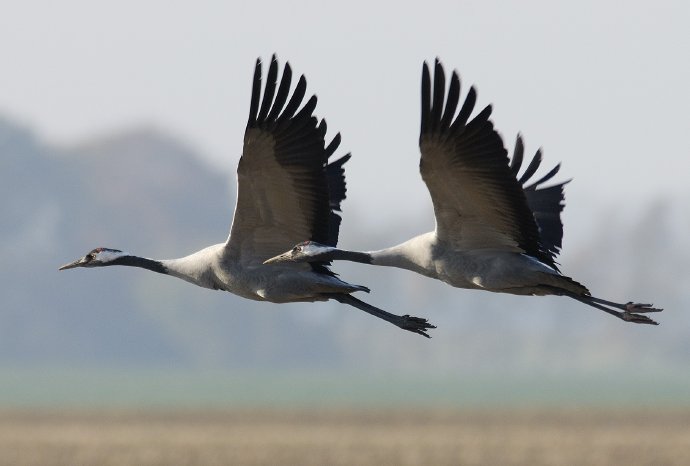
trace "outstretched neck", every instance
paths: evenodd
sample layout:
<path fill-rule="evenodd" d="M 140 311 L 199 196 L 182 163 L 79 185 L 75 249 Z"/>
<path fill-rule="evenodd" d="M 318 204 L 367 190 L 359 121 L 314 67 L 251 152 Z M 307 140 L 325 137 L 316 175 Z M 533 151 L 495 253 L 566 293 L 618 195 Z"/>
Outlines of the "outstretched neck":
<path fill-rule="evenodd" d="M 380 266 L 386 266 L 402 268 L 408 268 L 409 262 L 405 253 L 398 246 L 394 247 L 373 251 L 355 251 L 339 249 L 334 249 L 324 256 L 329 260 L 343 260 Z"/>
<path fill-rule="evenodd" d="M 218 265 L 223 262 L 222 257 L 225 245 L 217 244 L 198 251 L 188 256 L 176 259 L 160 260 L 146 258 L 133 255 L 120 250 L 100 247 L 93 250 L 83 257 L 71 263 L 61 266 L 59 270 L 69 269 L 79 267 L 100 267 L 117 265 L 142 268 L 155 272 L 176 277 L 203 287 L 215 289 L 226 289 L 219 286 L 228 282 L 227 273 L 219 276 L 214 271 L 219 269 Z"/>
<path fill-rule="evenodd" d="M 428 276 L 434 276 L 435 270 L 433 262 L 433 246 L 435 239 L 433 233 L 428 233 L 413 238 L 396 246 L 367 253 L 371 259 L 371 265 L 394 267 L 409 270 Z"/>
<path fill-rule="evenodd" d="M 344 250 L 335 248 L 328 253 L 324 258 L 328 260 L 344 260 L 374 265 L 400 268 L 427 275 L 429 254 L 424 254 L 424 251 L 416 249 L 417 242 L 408 241 L 408 242 L 389 248 L 373 251 L 364 252 Z"/>
<path fill-rule="evenodd" d="M 123 255 L 103 265 L 119 265 L 137 267 L 168 275 L 179 278 L 199 286 L 215 289 L 219 288 L 211 273 L 209 273 L 210 268 L 207 261 L 197 260 L 199 253 L 189 256 L 177 259 L 158 260 L 129 255 Z"/>
<path fill-rule="evenodd" d="M 409 254 L 405 249 L 398 246 L 370 252 L 368 254 L 371 259 L 370 263 L 374 265 L 400 268 L 413 271 L 420 273 L 423 273 L 423 269 L 418 262 L 414 260 L 414 256 Z"/>
<path fill-rule="evenodd" d="M 430 232 L 413 238 L 399 245 L 375 251 L 355 251 L 340 249 L 331 246 L 319 245 L 311 243 L 301 244 L 295 247 L 293 250 L 266 262 L 278 260 L 293 260 L 310 262 L 343 260 L 381 266 L 395 267 L 410 270 L 428 276 L 436 277 L 436 268 L 434 262 L 434 250 L 436 243 L 435 232 Z"/>
<path fill-rule="evenodd" d="M 137 267 L 168 275 L 179 278 L 202 287 L 216 289 L 218 287 L 211 271 L 210 265 L 213 261 L 212 257 L 217 248 L 210 247 L 183 258 L 159 260 L 140 257 L 127 254 L 119 257 L 103 265 L 119 265 Z"/>
<path fill-rule="evenodd" d="M 203 249 L 187 256 L 181 258 L 164 260 L 160 261 L 161 265 L 166 269 L 168 274 L 202 287 L 213 289 L 224 289 L 220 280 L 214 271 L 214 264 L 220 263 L 225 244 L 216 244 Z"/>
<path fill-rule="evenodd" d="M 104 265 L 119 265 L 137 267 L 153 271 L 159 273 L 166 274 L 170 273 L 169 269 L 160 261 L 131 255 L 123 255 Z"/>
<path fill-rule="evenodd" d="M 334 248 L 328 255 L 327 258 L 330 260 L 344 260 L 368 264 L 372 264 L 372 257 L 370 252 L 364 252 L 344 250 Z"/>

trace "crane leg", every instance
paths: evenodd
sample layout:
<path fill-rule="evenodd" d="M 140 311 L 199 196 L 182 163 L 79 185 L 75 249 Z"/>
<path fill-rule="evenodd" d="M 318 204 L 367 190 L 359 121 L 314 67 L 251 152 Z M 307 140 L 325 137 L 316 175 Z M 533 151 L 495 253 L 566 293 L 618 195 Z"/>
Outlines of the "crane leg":
<path fill-rule="evenodd" d="M 429 323 L 427 319 L 406 315 L 401 316 L 390 313 L 364 302 L 348 294 L 329 293 L 324 295 L 341 303 L 350 305 L 370 314 L 393 324 L 405 330 L 430 338 L 426 331 L 437 327 Z"/>
<path fill-rule="evenodd" d="M 633 313 L 641 313 L 660 312 L 664 310 L 662 309 L 652 307 L 654 304 L 646 304 L 630 302 L 623 304 L 613 302 L 593 297 L 589 297 L 593 302 L 620 309 L 626 312 Z"/>
<path fill-rule="evenodd" d="M 645 324 L 658 325 L 658 323 L 650 318 L 641 314 L 653 312 L 660 312 L 664 309 L 653 308 L 651 304 L 645 304 L 629 302 L 624 304 L 609 301 L 589 296 L 582 296 L 568 292 L 561 293 L 590 306 L 599 309 L 625 321 L 629 322 Z M 621 309 L 622 313 L 611 308 Z"/>

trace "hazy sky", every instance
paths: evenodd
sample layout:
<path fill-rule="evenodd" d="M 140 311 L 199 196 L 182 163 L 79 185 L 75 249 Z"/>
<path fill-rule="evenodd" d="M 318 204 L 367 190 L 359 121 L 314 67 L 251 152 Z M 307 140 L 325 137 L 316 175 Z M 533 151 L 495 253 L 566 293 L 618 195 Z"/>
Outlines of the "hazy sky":
<path fill-rule="evenodd" d="M 326 118 L 332 133 L 342 131 L 344 150 L 355 153 L 348 167 L 349 197 L 342 239 L 346 246 L 358 247 L 358 238 L 350 236 L 359 219 L 386 225 L 411 215 L 433 222 L 427 193 L 418 174 L 419 81 L 422 61 L 440 57 L 448 69 L 458 68 L 464 83 L 477 85 L 480 105 L 494 103 L 494 122 L 511 148 L 517 131 L 523 131 L 529 152 L 543 145 L 548 164 L 563 162 L 563 178 L 576 178 L 567 190 L 566 236 L 602 219 L 586 217 L 592 205 L 617 206 L 626 201 L 633 212 L 645 199 L 682 195 L 689 200 L 690 110 L 690 4 L 687 0 L 647 2 L 560 2 L 432 1 L 400 2 L 393 8 L 370 1 L 324 2 L 289 1 L 210 2 L 61 0 L 53 1 L 0 1 L 0 112 L 23 122 L 54 143 L 69 144 L 147 123 L 175 133 L 227 171 L 236 169 L 249 103 L 254 58 L 275 52 L 308 78 L 309 90 L 320 96 L 316 114 Z M 392 231 L 393 241 L 402 239 L 409 233 Z"/>

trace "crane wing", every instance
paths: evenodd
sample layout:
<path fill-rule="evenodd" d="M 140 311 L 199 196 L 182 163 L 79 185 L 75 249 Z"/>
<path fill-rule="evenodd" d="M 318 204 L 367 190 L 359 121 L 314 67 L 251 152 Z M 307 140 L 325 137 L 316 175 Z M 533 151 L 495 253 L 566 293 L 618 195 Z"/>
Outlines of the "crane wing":
<path fill-rule="evenodd" d="M 421 158 L 420 171 L 432 198 L 436 220 L 436 234 L 440 240 L 448 243 L 458 250 L 497 249 L 525 253 L 552 267 L 556 266 L 553 256 L 542 243 L 538 226 L 521 185 L 510 168 L 507 153 L 501 138 L 490 121 L 491 107 L 487 107 L 469 121 L 476 99 L 474 87 L 470 89 L 462 106 L 456 116 L 460 100 L 460 79 L 453 71 L 447 97 L 445 90 L 445 73 L 438 58 L 435 63 L 433 93 L 429 68 L 424 63 L 422 79 L 422 111 L 420 141 Z"/>
<path fill-rule="evenodd" d="M 290 66 L 286 64 L 278 86 L 278 62 L 274 55 L 270 65 L 263 93 L 260 97 L 262 80 L 260 59 L 256 62 L 249 118 L 245 134 L 243 152 L 237 168 L 237 200 L 233 222 L 225 251 L 226 255 L 243 264 L 259 264 L 306 239 L 336 245 L 340 218 L 336 213 L 345 194 L 344 170 L 342 166 L 349 158 L 349 154 L 327 167 L 329 157 L 340 144 L 339 134 L 326 148 L 325 141 L 326 125 L 323 120 L 320 124 L 313 114 L 317 100 L 313 95 L 298 112 L 306 93 L 306 80 L 302 75 L 290 97 L 292 73 Z"/>

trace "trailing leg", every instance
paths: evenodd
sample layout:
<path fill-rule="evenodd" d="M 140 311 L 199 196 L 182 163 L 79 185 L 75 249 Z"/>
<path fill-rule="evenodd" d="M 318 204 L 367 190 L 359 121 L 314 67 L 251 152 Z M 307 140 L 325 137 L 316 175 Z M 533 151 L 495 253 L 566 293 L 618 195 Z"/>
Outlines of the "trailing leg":
<path fill-rule="evenodd" d="M 646 304 L 630 302 L 624 304 L 616 303 L 598 298 L 590 297 L 591 300 L 596 303 L 601 304 L 619 309 L 629 313 L 639 313 L 660 312 L 664 310 L 662 309 L 652 307 L 654 304 Z"/>
<path fill-rule="evenodd" d="M 560 290 L 560 294 L 570 297 L 576 300 L 593 307 L 599 309 L 625 321 L 630 322 L 644 324 L 658 325 L 658 323 L 650 318 L 641 314 L 652 312 L 660 312 L 664 309 L 653 308 L 651 304 L 645 304 L 629 302 L 625 304 L 617 303 L 586 295 L 582 296 L 564 290 Z M 624 312 L 617 311 L 610 308 L 620 309 Z"/>
<path fill-rule="evenodd" d="M 430 338 L 426 331 L 437 327 L 429 323 L 427 319 L 407 315 L 399 316 L 385 311 L 362 301 L 348 294 L 340 294 L 333 293 L 325 295 L 341 303 L 350 305 L 393 324 L 405 330 Z"/>

